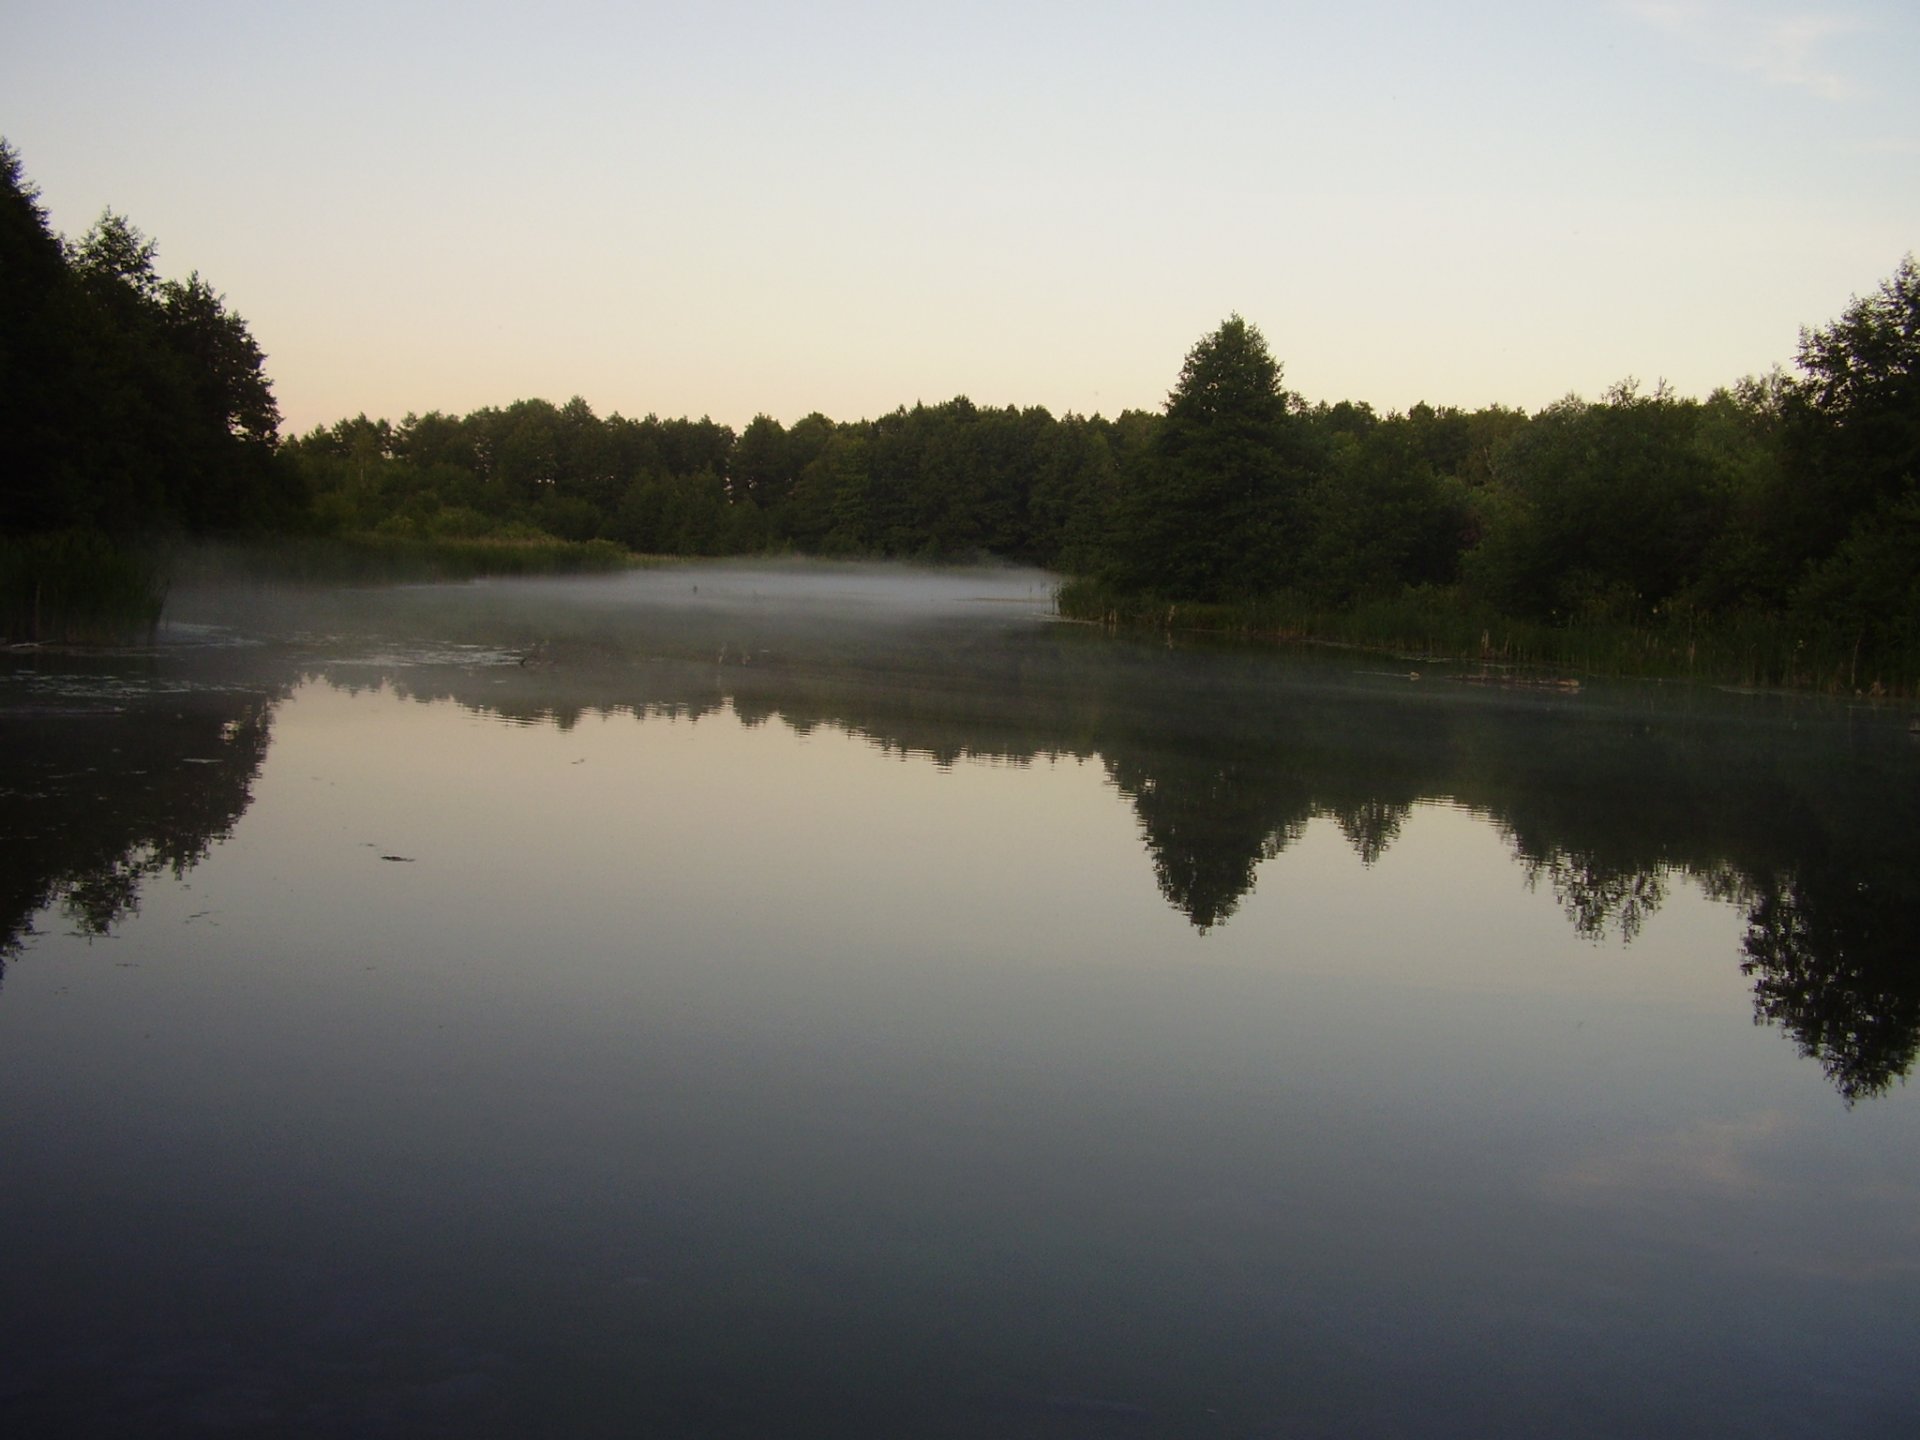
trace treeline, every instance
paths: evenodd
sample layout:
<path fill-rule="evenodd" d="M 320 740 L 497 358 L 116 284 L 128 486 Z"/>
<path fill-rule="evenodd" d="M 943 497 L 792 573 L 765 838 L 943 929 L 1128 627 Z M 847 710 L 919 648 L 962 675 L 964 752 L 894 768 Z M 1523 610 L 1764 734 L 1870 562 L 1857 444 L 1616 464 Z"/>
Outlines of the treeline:
<path fill-rule="evenodd" d="M 1131 411 L 1118 420 L 1052 415 L 1044 409 L 981 408 L 962 398 L 851 423 L 812 414 L 790 427 L 762 414 L 739 432 L 711 420 L 599 417 L 577 397 L 561 406 L 537 399 L 460 415 L 408 416 L 398 424 L 358 416 L 286 443 L 284 451 L 323 528 L 428 538 L 545 533 L 571 540 L 608 539 L 642 553 L 720 555 L 787 549 L 819 554 L 952 560 L 997 556 L 1072 570 L 1097 562 L 1120 474 L 1155 426 L 1154 417 Z"/>
<path fill-rule="evenodd" d="M 161 280 L 152 242 L 110 212 L 76 244 L 55 237 L 14 153 L 0 144 L 0 531 L 80 553 L 89 576 L 108 572 L 79 537 L 240 532 L 375 537 L 397 544 L 557 539 L 659 554 L 714 555 L 778 551 L 945 560 L 1001 556 L 1073 574 L 1062 607 L 1083 617 L 1253 629 L 1459 653 L 1713 674 L 1752 681 L 1909 692 L 1920 687 L 1920 275 L 1913 258 L 1830 326 L 1802 334 L 1797 373 L 1745 379 L 1697 401 L 1625 381 L 1594 402 L 1571 396 L 1533 415 L 1502 407 L 1377 413 L 1364 403 L 1310 404 L 1288 390 L 1260 332 L 1236 316 L 1196 344 L 1163 411 L 1105 417 L 977 406 L 964 397 L 852 422 L 812 414 L 789 426 L 762 414 L 740 431 L 708 420 L 597 416 L 582 399 L 339 423 L 283 443 L 261 353 L 242 322 L 203 279 Z M 20 566 L 0 569 L 12 617 L 26 604 Z"/>
<path fill-rule="evenodd" d="M 341 421 L 282 447 L 322 528 L 428 538 L 542 533 L 659 553 L 713 555 L 772 550 L 942 560 L 1003 556 L 1082 576 L 1064 595 L 1071 612 L 1311 633 L 1455 651 L 1726 675 L 1756 682 L 1912 690 L 1920 673 L 1920 381 L 1920 274 L 1910 257 L 1880 290 L 1801 342 L 1800 374 L 1748 378 L 1697 401 L 1625 381 L 1594 402 L 1571 396 L 1533 415 L 1502 407 L 1377 413 L 1365 404 L 1310 405 L 1281 385 L 1281 369 L 1257 330 L 1236 316 L 1195 346 L 1164 411 L 1106 418 L 978 407 L 964 397 L 849 423 L 814 414 L 789 427 L 761 414 L 739 434 L 710 420 L 598 417 L 584 401 L 527 401 L 470 414 Z"/>
<path fill-rule="evenodd" d="M 1196 345 L 1140 462 L 1124 475 L 1105 560 L 1065 596 L 1068 608 L 1084 615 L 1188 617 L 1488 657 L 1586 661 L 1604 669 L 1675 670 L 1771 683 L 1912 692 L 1920 673 L 1920 273 L 1910 255 L 1883 286 L 1826 328 L 1802 333 L 1798 374 L 1749 378 L 1698 401 L 1624 381 L 1594 403 L 1572 396 L 1530 417 L 1499 409 L 1376 416 L 1362 406 L 1308 407 L 1280 387 L 1280 369 L 1258 332 L 1236 316 Z"/>

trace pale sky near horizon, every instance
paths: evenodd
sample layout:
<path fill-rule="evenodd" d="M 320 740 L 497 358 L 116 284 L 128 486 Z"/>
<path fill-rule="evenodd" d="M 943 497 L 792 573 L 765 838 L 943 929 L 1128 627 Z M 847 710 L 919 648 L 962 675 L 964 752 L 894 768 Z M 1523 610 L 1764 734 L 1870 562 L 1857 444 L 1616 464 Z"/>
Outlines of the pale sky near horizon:
<path fill-rule="evenodd" d="M 200 271 L 251 325 L 292 434 L 360 412 L 388 417 L 580 394 L 601 414 L 855 419 L 952 397 L 1108 415 L 1162 404 L 1189 346 L 1234 311 L 1258 325 L 1307 400 L 1536 407 L 1634 375 L 1694 395 L 1793 359 L 1800 326 L 1825 324 L 1920 246 L 1920 7 L 1907 0 L 1591 0 L 1587 3 L 1101 4 L 705 4 L 129 3 L 0 1 L 0 122 L 60 231 L 76 238 L 109 206 L 157 240 L 164 275 Z"/>

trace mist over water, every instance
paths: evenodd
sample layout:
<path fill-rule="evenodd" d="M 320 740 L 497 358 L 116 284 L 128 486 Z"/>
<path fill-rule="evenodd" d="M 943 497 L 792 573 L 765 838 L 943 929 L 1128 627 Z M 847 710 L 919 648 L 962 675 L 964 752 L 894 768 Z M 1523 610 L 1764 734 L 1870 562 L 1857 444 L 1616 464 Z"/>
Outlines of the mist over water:
<path fill-rule="evenodd" d="M 1901 715 L 1831 703 L 1634 684 L 1545 692 L 1391 657 L 1130 639 L 1053 621 L 1046 574 L 801 564 L 672 566 L 605 577 L 364 588 L 257 586 L 177 592 L 152 650 L 10 653 L 0 674 L 1 1226 L 0 1304 L 18 1338 L 0 1365 L 0 1424 L 14 1434 L 1084 1436 L 1884 1433 L 1912 1411 L 1920 1135 L 1910 1085 L 1920 1007 L 1913 957 L 1920 766 Z"/>
<path fill-rule="evenodd" d="M 927 569 L 876 563 L 845 564 L 797 559 L 790 561 L 675 563 L 602 575 L 491 579 L 455 584 L 348 587 L 267 584 L 213 585 L 174 594 L 165 618 L 173 623 L 301 635 L 328 621 L 367 630 L 444 628 L 450 633 L 505 632 L 505 638 L 578 634 L 620 648 L 692 648 L 692 637 L 769 634 L 841 644 L 847 631 L 898 631 L 970 621 L 978 627 L 993 606 L 1023 618 L 1050 616 L 1057 578 L 1043 571 L 1005 567 Z"/>

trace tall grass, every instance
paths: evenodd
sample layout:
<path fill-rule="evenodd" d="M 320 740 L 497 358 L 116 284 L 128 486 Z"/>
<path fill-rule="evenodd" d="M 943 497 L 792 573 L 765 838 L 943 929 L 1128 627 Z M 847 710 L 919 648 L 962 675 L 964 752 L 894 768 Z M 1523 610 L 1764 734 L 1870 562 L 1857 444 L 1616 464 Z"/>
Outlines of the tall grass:
<path fill-rule="evenodd" d="M 1117 591 L 1094 580 L 1071 579 L 1056 594 L 1061 616 L 1119 627 L 1218 633 L 1362 648 L 1412 656 L 1601 675 L 1694 679 L 1757 688 L 1787 688 L 1893 696 L 1920 696 L 1920 654 L 1905 648 L 1864 649 L 1861 637 L 1790 615 L 1743 611 L 1711 618 L 1683 610 L 1636 623 L 1604 618 L 1579 618 L 1552 624 L 1503 616 L 1452 588 L 1423 588 L 1336 609 L 1288 593 L 1223 603 L 1195 603 Z"/>
<path fill-rule="evenodd" d="M 150 636 L 159 619 L 167 590 L 166 568 L 156 553 L 89 531 L 69 531 L 50 534 L 0 538 L 0 629 L 8 643 L 116 643 Z"/>

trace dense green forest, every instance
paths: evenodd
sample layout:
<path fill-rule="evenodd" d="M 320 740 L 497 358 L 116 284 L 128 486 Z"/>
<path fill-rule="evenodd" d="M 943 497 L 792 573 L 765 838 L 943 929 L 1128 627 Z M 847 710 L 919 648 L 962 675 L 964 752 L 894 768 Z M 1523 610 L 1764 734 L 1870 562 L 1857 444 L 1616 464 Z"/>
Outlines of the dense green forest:
<path fill-rule="evenodd" d="M 13 148 L 0 141 L 0 501 L 0 614 L 9 635 L 85 634 L 158 613 L 165 580 L 150 550 L 156 536 L 287 529 L 304 523 L 308 503 L 278 452 L 279 414 L 258 348 L 244 322 L 197 272 L 180 281 L 160 277 L 156 245 L 124 217 L 107 211 L 77 243 L 56 237 Z"/>
<path fill-rule="evenodd" d="M 1803 332 L 1795 372 L 1739 380 L 1699 401 L 1625 380 L 1595 401 L 1569 396 L 1534 415 L 1502 407 L 1377 413 L 1363 402 L 1311 403 L 1284 388 L 1282 370 L 1257 328 L 1235 315 L 1193 346 L 1164 409 L 1106 417 L 978 406 L 963 397 L 856 421 L 755 417 L 741 432 L 708 419 L 599 416 L 580 398 L 375 420 L 362 415 L 283 441 L 262 355 L 243 322 L 203 279 L 160 279 L 153 242 L 110 212 L 76 243 L 55 236 L 15 153 L 0 149 L 0 522 L 10 631 L 37 630 L 57 559 L 100 582 L 138 539 L 211 535 L 378 537 L 396 543 L 583 541 L 650 554 L 717 555 L 778 551 L 941 560 L 999 557 L 1069 573 L 1062 609 L 1084 618 L 1254 630 L 1497 658 L 1908 693 L 1920 687 L 1920 277 L 1912 256 L 1831 325 Z"/>

